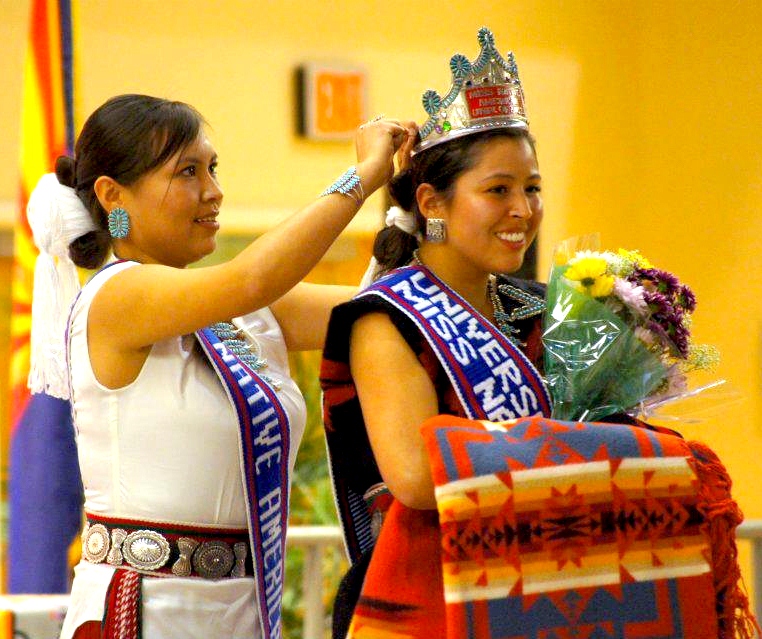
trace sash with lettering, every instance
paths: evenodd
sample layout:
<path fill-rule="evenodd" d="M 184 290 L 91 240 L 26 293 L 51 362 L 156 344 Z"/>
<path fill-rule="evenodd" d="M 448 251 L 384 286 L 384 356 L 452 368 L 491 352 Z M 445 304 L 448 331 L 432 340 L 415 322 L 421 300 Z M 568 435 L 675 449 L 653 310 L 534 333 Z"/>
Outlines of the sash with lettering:
<path fill-rule="evenodd" d="M 218 376 L 235 411 L 239 425 L 239 448 L 243 468 L 250 546 L 255 572 L 257 602 L 263 639 L 278 639 L 282 636 L 281 607 L 285 569 L 285 543 L 288 517 L 290 425 L 287 413 L 272 387 L 248 365 L 226 347 L 223 341 L 209 327 L 194 333 Z M 102 637 L 110 637 L 112 630 L 121 637 L 140 637 L 140 594 L 142 574 L 127 570 L 117 570 L 109 587 Z M 104 265 L 95 275 L 115 266 L 125 264 L 128 260 L 117 259 Z M 67 362 L 70 356 L 69 332 L 71 321 L 70 315 L 66 328 Z M 129 621 L 129 632 L 124 630 L 125 619 Z M 70 306 L 72 313 L 77 301 Z"/>
<path fill-rule="evenodd" d="M 518 347 L 467 302 L 424 266 L 409 266 L 396 270 L 359 294 L 358 298 L 373 295 L 379 296 L 399 309 L 417 325 L 437 356 L 448 375 L 468 416 L 472 418 L 499 421 L 540 414 L 550 416 L 550 398 L 539 373 Z"/>
<path fill-rule="evenodd" d="M 251 550 L 255 569 L 256 590 L 262 634 L 265 639 L 279 639 L 282 633 L 281 614 L 288 507 L 290 428 L 287 413 L 271 386 L 226 347 L 213 331 L 207 328 L 196 332 L 197 338 L 220 379 L 237 414 L 240 436 L 240 450 L 243 467 Z"/>
<path fill-rule="evenodd" d="M 539 372 L 514 343 L 459 295 L 423 266 L 408 266 L 397 269 L 358 294 L 355 299 L 378 297 L 397 308 L 412 320 L 430 345 L 447 374 L 466 414 L 469 418 L 500 421 L 540 414 L 550 416 L 550 399 Z M 352 490 L 333 457 L 329 438 L 329 452 L 336 502 L 350 559 L 354 563 L 374 545 L 370 516 L 364 498 Z"/>

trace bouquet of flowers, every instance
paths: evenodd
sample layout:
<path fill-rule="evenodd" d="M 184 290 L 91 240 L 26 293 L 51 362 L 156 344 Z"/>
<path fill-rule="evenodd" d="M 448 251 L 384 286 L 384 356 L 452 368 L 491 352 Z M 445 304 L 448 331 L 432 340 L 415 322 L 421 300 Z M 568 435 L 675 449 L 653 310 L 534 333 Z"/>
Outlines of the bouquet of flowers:
<path fill-rule="evenodd" d="M 594 235 L 565 241 L 556 250 L 547 290 L 547 309 L 544 322 L 545 368 L 546 380 L 554 403 L 553 416 L 558 419 L 591 421 L 617 413 L 646 415 L 656 406 L 688 394 L 687 376 L 692 370 L 711 369 L 720 360 L 717 350 L 713 346 L 693 344 L 690 336 L 691 316 L 696 304 L 695 295 L 672 274 L 656 268 L 639 252 L 620 249 L 616 252 L 591 250 L 597 245 Z"/>

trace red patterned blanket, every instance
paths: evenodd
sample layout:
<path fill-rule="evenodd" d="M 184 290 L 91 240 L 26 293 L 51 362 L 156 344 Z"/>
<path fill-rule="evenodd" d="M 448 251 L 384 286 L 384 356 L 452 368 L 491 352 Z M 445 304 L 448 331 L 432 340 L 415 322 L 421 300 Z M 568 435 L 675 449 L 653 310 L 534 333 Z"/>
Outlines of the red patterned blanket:
<path fill-rule="evenodd" d="M 629 425 L 561 422 L 537 417 L 498 424 L 439 415 L 422 426 L 432 467 L 438 507 L 438 526 L 423 514 L 397 505 L 389 512 L 371 562 L 350 632 L 351 637 L 420 637 L 528 639 L 602 638 L 674 639 L 754 637 L 755 625 L 739 582 L 734 530 L 743 517 L 730 496 L 730 479 L 716 456 L 704 446 L 655 429 Z"/>

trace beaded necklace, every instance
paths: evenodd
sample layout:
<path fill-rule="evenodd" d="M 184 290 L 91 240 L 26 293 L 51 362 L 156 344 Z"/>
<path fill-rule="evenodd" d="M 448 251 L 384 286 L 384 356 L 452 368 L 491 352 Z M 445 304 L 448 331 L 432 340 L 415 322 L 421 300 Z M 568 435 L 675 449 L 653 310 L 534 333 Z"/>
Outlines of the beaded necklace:
<path fill-rule="evenodd" d="M 529 318 L 542 313 L 545 307 L 543 299 L 508 283 L 498 284 L 496 275 L 490 273 L 487 284 L 487 294 L 493 309 L 494 323 L 502 333 L 515 343 L 523 345 L 516 337 L 520 330 L 512 326 L 513 322 Z M 510 312 L 506 314 L 500 295 L 502 294 L 522 304 Z M 433 272 L 420 258 L 418 248 L 413 253 L 411 264 L 422 266 Z"/>
<path fill-rule="evenodd" d="M 517 343 L 521 343 L 516 337 L 520 330 L 513 326 L 513 322 L 530 318 L 543 312 L 545 307 L 543 299 L 508 283 L 497 284 L 497 277 L 492 273 L 488 280 L 488 293 L 493 307 L 495 322 L 499 329 L 513 341 Z M 510 313 L 506 313 L 499 293 L 518 301 L 521 305 L 513 309 Z"/>
<path fill-rule="evenodd" d="M 258 373 L 258 375 L 276 390 L 280 390 L 281 386 L 280 382 L 261 372 L 268 364 L 265 358 L 260 357 L 259 349 L 256 342 L 250 345 L 240 337 L 244 335 L 244 330 L 237 328 L 232 322 L 219 322 L 208 327 L 222 342 L 229 351 L 235 355 L 248 366 Z"/>

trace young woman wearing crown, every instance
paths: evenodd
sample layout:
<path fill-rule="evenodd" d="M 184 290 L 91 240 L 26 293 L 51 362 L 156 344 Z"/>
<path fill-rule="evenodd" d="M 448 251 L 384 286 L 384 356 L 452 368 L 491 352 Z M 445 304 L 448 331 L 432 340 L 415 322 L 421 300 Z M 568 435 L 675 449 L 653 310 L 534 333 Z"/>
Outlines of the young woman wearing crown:
<path fill-rule="evenodd" d="M 331 306 L 352 294 L 352 288 L 299 284 L 358 210 L 365 196 L 384 184 L 392 174 L 394 150 L 410 151 L 417 127 L 386 119 L 363 126 L 356 136 L 358 162 L 313 203 L 255 241 L 230 262 L 207 268 L 184 268 L 214 250 L 223 193 L 217 178 L 217 155 L 205 132 L 202 118 L 190 105 L 142 95 L 123 95 L 108 100 L 88 118 L 77 141 L 74 158 L 59 158 L 56 174 L 45 175 L 32 194 L 27 213 L 41 253 L 35 277 L 31 388 L 71 400 L 85 495 L 86 529 L 61 638 L 107 637 L 156 639 L 226 637 L 240 639 L 281 637 L 280 612 L 290 477 L 306 418 L 305 402 L 288 369 L 287 350 L 321 347 Z M 73 261 L 86 268 L 101 268 L 86 284 L 66 314 L 78 286 Z"/>
<path fill-rule="evenodd" d="M 503 60 L 488 29 L 479 31 L 480 55 L 473 63 L 460 54 L 452 58 L 453 87 L 444 98 L 429 90 L 423 97 L 428 116 L 409 165 L 390 182 L 389 190 L 396 203 L 376 241 L 375 283 L 332 313 L 321 372 L 325 425 L 337 501 L 352 565 L 336 598 L 333 637 L 533 637 L 557 636 L 730 637 L 734 631 L 737 589 L 728 575 L 738 577 L 732 547 L 708 561 L 710 540 L 699 505 L 705 497 L 687 468 L 696 466 L 699 478 L 712 477 L 710 451 L 696 456 L 678 436 L 631 425 L 564 424 L 550 419 L 550 401 L 538 370 L 543 287 L 503 275 L 518 270 L 543 216 L 540 173 L 513 56 Z M 643 483 L 656 474 L 680 490 L 643 499 Z M 627 479 L 612 480 L 621 465 L 628 467 Z"/>

